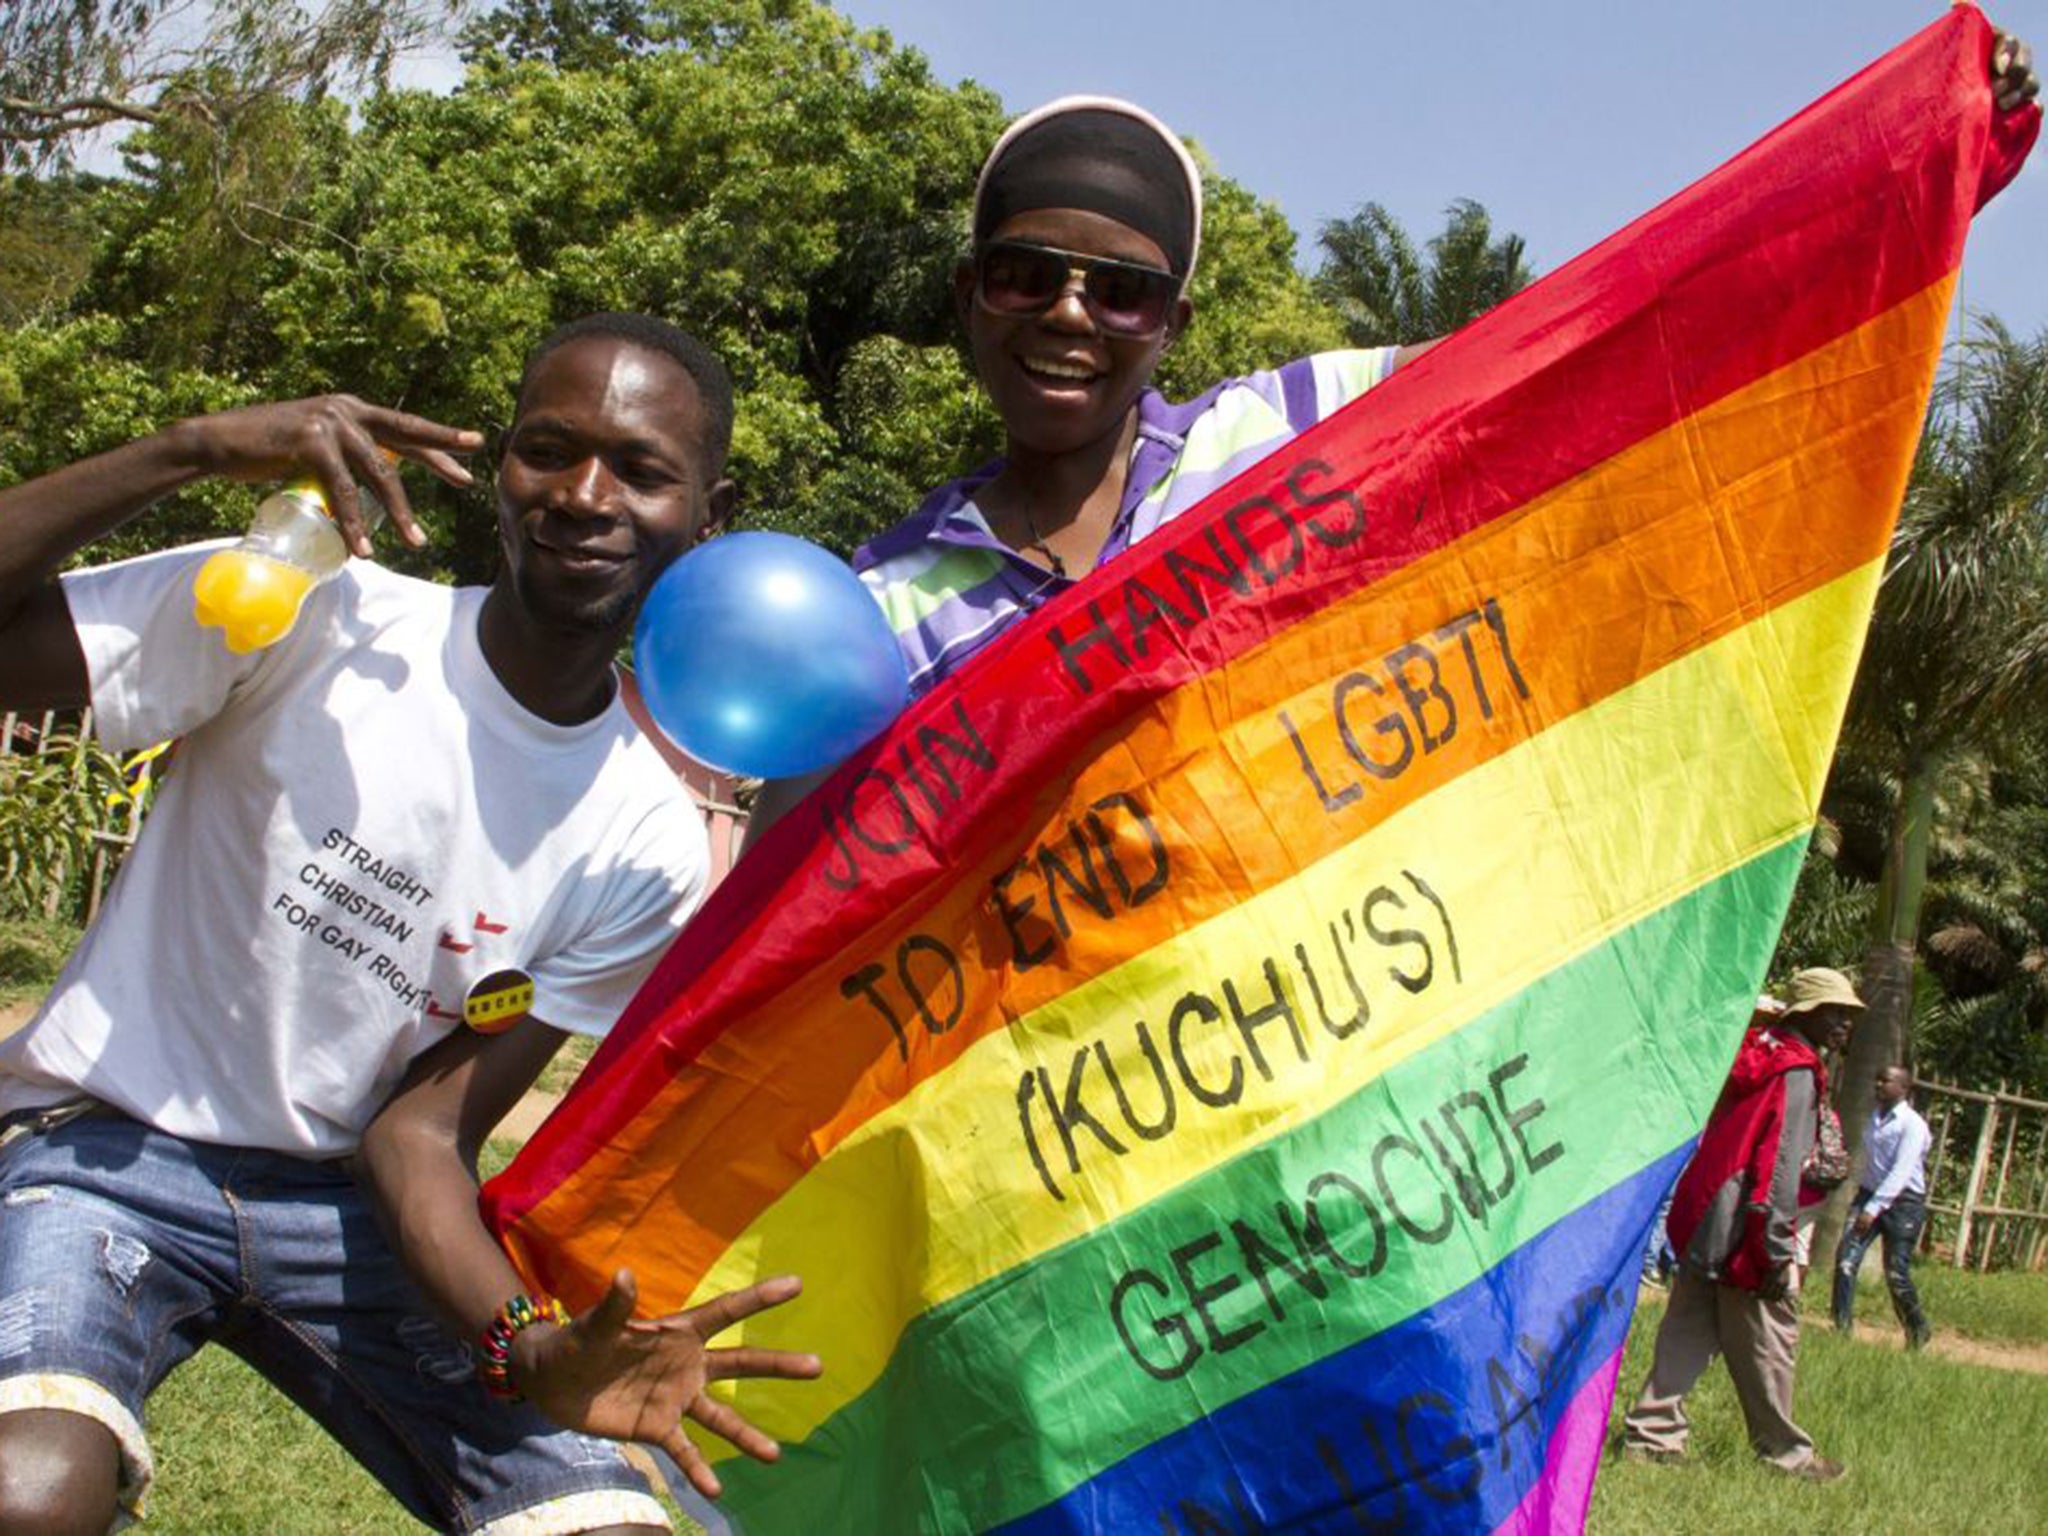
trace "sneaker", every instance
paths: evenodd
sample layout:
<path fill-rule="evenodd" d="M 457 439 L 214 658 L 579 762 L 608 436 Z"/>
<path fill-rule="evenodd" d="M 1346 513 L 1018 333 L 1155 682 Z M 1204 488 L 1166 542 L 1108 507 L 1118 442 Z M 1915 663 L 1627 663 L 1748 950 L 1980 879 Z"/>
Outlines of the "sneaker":
<path fill-rule="evenodd" d="M 1932 1338 L 1932 1331 L 1930 1326 L 1923 1324 L 1918 1328 L 1908 1330 L 1906 1338 L 1906 1348 L 1910 1351 L 1919 1351 L 1925 1348 Z"/>
<path fill-rule="evenodd" d="M 1816 1453 L 1806 1461 L 1793 1468 L 1779 1468 L 1789 1477 L 1816 1483 L 1827 1483 L 1843 1478 L 1847 1469 L 1843 1463 Z"/>

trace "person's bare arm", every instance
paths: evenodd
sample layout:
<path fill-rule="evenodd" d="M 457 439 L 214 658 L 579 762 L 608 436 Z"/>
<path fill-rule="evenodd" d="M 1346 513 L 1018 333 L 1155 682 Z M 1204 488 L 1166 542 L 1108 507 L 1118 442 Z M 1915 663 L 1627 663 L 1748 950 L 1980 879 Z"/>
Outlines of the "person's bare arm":
<path fill-rule="evenodd" d="M 478 1211 L 477 1158 L 489 1133 L 533 1082 L 565 1037 L 531 1017 L 494 1037 L 462 1030 L 423 1054 L 365 1133 L 357 1167 L 401 1259 L 453 1329 L 466 1339 L 480 1335 L 506 1301 L 526 1288 Z M 512 1344 L 512 1374 L 519 1391 L 556 1422 L 581 1432 L 660 1445 L 708 1497 L 717 1497 L 719 1481 L 681 1426 L 685 1416 L 763 1461 L 780 1454 L 774 1442 L 732 1409 L 705 1394 L 707 1382 L 742 1376 L 813 1378 L 822 1370 L 815 1355 L 750 1348 L 711 1348 L 712 1337 L 738 1320 L 796 1297 L 801 1287 L 795 1277 L 777 1277 L 661 1318 L 635 1319 L 636 1287 L 630 1272 L 620 1270 L 603 1300 L 564 1328 L 545 1322 L 521 1330 Z"/>
<path fill-rule="evenodd" d="M 476 1166 L 487 1137 L 538 1077 L 567 1037 L 530 1017 L 491 1037 L 462 1029 L 421 1055 L 363 1134 L 358 1160 L 359 1175 L 379 1206 L 396 1247 L 452 1327 L 467 1338 L 479 1334 L 505 1299 L 523 1289 L 523 1282 L 478 1217 Z"/>
<path fill-rule="evenodd" d="M 370 547 L 355 482 L 366 484 L 410 543 L 423 542 L 396 471 L 381 449 L 414 458 L 454 485 L 468 485 L 471 476 L 451 455 L 480 447 L 481 437 L 341 395 L 243 408 L 194 419 L 0 492 L 0 708 L 25 709 L 78 706 L 87 700 L 86 668 L 56 574 L 73 554 L 137 516 L 164 495 L 209 474 L 254 482 L 310 473 L 322 482 L 346 538 L 359 555 Z"/>

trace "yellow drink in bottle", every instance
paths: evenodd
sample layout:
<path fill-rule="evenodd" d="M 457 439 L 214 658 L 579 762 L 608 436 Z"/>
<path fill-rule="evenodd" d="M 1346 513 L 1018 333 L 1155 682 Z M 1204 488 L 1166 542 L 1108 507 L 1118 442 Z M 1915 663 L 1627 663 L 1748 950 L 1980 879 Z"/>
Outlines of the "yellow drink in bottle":
<path fill-rule="evenodd" d="M 239 655 L 270 645 L 290 630 L 315 579 L 314 573 L 239 547 L 215 552 L 203 565 L 194 583 L 195 616 L 200 626 L 221 628 L 227 649 Z"/>
<path fill-rule="evenodd" d="M 311 588 L 339 571 L 347 560 L 347 549 L 328 511 L 324 491 L 314 482 L 297 482 L 272 494 L 260 505 L 247 535 L 234 547 L 217 551 L 204 562 L 194 582 L 194 614 L 199 626 L 221 628 L 227 649 L 241 655 L 273 644 L 290 631 Z M 364 509 L 373 527 L 381 509 Z"/>

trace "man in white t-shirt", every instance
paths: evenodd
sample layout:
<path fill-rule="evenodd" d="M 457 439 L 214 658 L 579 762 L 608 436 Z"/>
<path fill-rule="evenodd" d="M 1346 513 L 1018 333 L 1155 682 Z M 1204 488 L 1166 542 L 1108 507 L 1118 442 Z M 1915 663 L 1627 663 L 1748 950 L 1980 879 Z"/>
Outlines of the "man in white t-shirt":
<path fill-rule="evenodd" d="M 708 1375 L 815 1375 L 811 1357 L 707 1349 L 711 1333 L 796 1293 L 794 1279 L 771 1280 L 654 1327 L 634 1325 L 631 1277 L 582 1319 L 529 1296 L 476 1213 L 475 1153 L 567 1035 L 605 1031 L 704 891 L 705 837 L 692 803 L 624 710 L 613 660 L 654 577 L 727 513 L 731 388 L 717 360 L 681 331 L 642 316 L 595 316 L 556 331 L 530 357 L 497 476 L 502 573 L 489 589 L 445 589 L 357 560 L 309 597 L 295 628 L 268 649 L 239 657 L 193 619 L 193 576 L 210 549 L 183 549 L 57 577 L 69 555 L 200 475 L 318 478 L 355 553 L 370 548 L 354 481 L 367 485 L 408 540 L 421 541 L 387 449 L 461 486 L 478 437 L 343 397 L 261 406 L 190 421 L 0 495 L 0 705 L 12 709 L 93 707 L 95 733 L 118 751 L 177 736 L 177 760 L 106 906 L 35 1019 L 0 1052 L 0 1530 L 102 1530 L 141 1505 L 153 1468 L 140 1417 L 147 1392 L 206 1341 L 226 1343 L 298 1400 L 421 1520 L 446 1530 L 666 1529 L 661 1509 L 606 1436 L 661 1444 L 712 1494 L 717 1482 L 679 1428 L 686 1415 L 763 1457 L 773 1445 L 701 1392 Z"/>

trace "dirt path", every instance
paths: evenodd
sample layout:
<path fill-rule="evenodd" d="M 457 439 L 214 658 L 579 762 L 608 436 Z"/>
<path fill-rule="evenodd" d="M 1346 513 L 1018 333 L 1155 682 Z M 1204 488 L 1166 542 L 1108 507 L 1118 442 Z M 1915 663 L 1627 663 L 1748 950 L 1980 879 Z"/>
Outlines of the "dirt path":
<path fill-rule="evenodd" d="M 1937 1322 L 1936 1333 L 1927 1346 L 1927 1353 L 1967 1364 L 2030 1374 L 2048 1375 L 2048 1344 L 2018 1341 L 1982 1341 L 1940 1330 Z M 1898 1351 L 1904 1348 L 1903 1336 L 1897 1328 L 1873 1323 L 1868 1326 L 1859 1325 L 1853 1337 L 1858 1342 Z"/>
<path fill-rule="evenodd" d="M 529 1138 L 560 1100 L 560 1095 L 547 1093 L 539 1090 L 529 1090 L 492 1132 L 494 1137 L 507 1137 L 523 1142 Z"/>
<path fill-rule="evenodd" d="M 1971 1365 L 2037 1375 L 2048 1375 L 2048 1342 L 2008 1340 L 1983 1341 L 1940 1329 L 1937 1319 L 1935 1335 L 1926 1347 L 1929 1354 Z M 1858 1343 L 1903 1352 L 1904 1336 L 1887 1314 L 1860 1322 L 1852 1337 Z M 1645 1287 L 1639 1294 L 1638 1309 L 1661 1308 L 1669 1294 L 1659 1288 Z M 1802 1317 L 1802 1331 L 1817 1331 L 1830 1327 L 1826 1315 L 1809 1313 Z"/>

